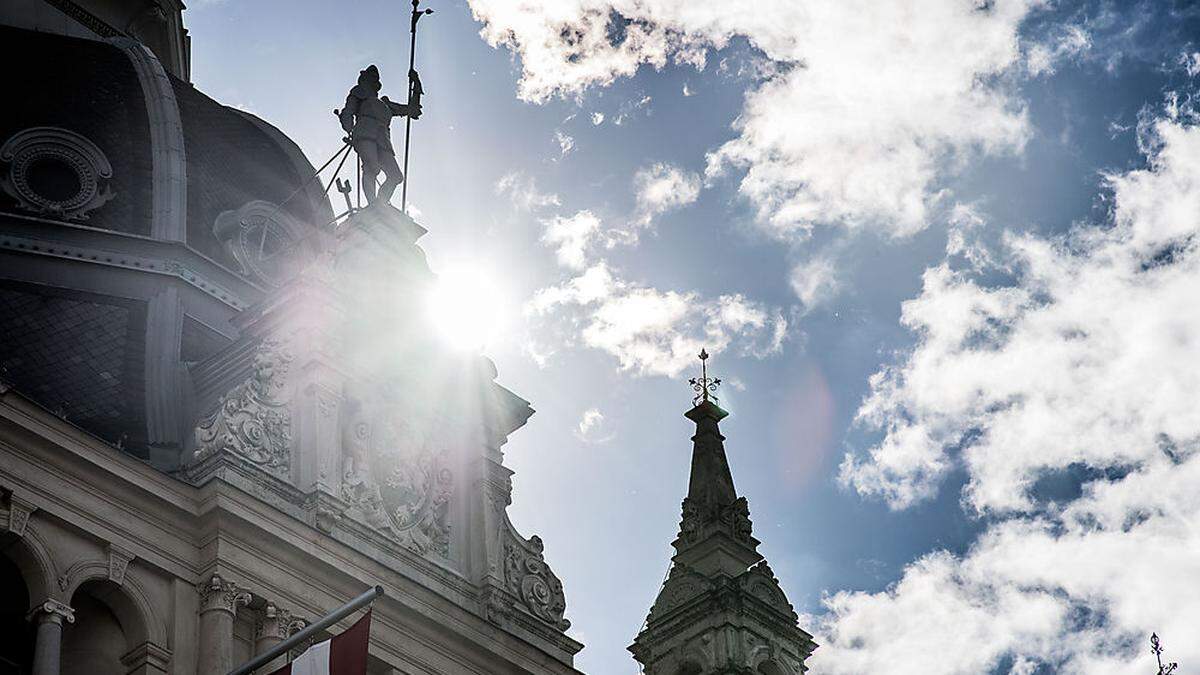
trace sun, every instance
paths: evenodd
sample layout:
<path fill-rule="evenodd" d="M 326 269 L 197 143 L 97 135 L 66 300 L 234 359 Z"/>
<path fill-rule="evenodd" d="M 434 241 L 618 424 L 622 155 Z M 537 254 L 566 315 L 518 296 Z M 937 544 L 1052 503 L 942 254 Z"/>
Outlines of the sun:
<path fill-rule="evenodd" d="M 501 282 L 502 277 L 490 273 L 484 265 L 457 264 L 443 269 L 438 274 L 426 297 L 426 309 L 432 323 L 443 340 L 454 349 L 460 351 L 482 351 L 502 336 L 507 317 L 511 316 L 508 299 Z"/>

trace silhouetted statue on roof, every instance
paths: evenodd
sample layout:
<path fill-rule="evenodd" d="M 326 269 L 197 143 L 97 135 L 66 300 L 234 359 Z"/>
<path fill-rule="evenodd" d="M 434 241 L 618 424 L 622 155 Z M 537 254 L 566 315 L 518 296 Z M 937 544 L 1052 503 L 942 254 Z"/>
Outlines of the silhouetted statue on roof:
<path fill-rule="evenodd" d="M 359 73 L 358 82 L 350 91 L 344 107 L 338 114 L 343 129 L 349 133 L 352 144 L 361 159 L 363 168 L 362 187 L 370 204 L 378 199 L 387 204 L 397 186 L 405 179 L 396 159 L 390 135 L 390 122 L 393 117 L 402 116 L 417 120 L 421 113 L 420 102 L 401 104 L 390 101 L 387 96 L 379 97 L 381 83 L 378 67 L 371 65 Z M 385 179 L 376 195 L 376 179 L 382 169 Z"/>

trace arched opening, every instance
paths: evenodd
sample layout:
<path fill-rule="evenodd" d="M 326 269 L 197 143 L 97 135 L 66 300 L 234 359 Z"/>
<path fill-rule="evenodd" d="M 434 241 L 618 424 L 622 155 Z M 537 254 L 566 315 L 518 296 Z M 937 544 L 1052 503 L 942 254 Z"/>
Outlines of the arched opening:
<path fill-rule="evenodd" d="M 27 675 L 32 669 L 35 631 L 32 623 L 26 621 L 26 615 L 30 607 L 31 601 L 28 587 L 17 565 L 6 556 L 0 554 L 0 637 L 0 675 Z"/>
<path fill-rule="evenodd" d="M 83 674 L 100 675 L 123 675 L 126 670 L 120 659 L 129 649 L 126 629 L 118 618 L 117 610 L 109 603 L 119 591 L 110 582 L 89 582 L 80 586 L 73 596 L 70 604 L 74 610 L 75 622 L 64 626 L 61 663 L 61 672 L 65 675 Z"/>

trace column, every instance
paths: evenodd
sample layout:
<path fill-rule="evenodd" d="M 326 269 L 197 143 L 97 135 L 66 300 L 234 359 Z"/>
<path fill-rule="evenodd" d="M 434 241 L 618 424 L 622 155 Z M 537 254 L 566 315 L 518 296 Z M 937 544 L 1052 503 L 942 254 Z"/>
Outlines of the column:
<path fill-rule="evenodd" d="M 30 611 L 28 618 L 36 623 L 36 639 L 33 670 L 33 675 L 59 675 L 63 625 L 64 620 L 68 623 L 74 623 L 73 609 L 64 603 L 52 599 L 48 599 Z"/>
<path fill-rule="evenodd" d="M 256 623 L 254 652 L 256 655 L 264 653 L 295 633 L 305 625 L 305 620 L 294 617 L 290 611 L 285 609 L 280 609 L 272 603 L 268 603 Z M 261 668 L 259 672 L 270 673 L 283 666 L 288 661 L 285 653 Z"/>
<path fill-rule="evenodd" d="M 206 582 L 200 584 L 198 590 L 200 594 L 199 623 L 198 675 L 226 675 L 234 666 L 232 652 L 234 623 L 237 607 L 248 603 L 251 598 L 250 594 L 239 589 L 236 584 L 214 575 Z"/>

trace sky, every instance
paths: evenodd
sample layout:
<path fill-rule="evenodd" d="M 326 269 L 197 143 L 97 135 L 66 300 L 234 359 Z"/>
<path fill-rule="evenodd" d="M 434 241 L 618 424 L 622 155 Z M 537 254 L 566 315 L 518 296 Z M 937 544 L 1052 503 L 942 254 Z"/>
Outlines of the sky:
<path fill-rule="evenodd" d="M 730 465 L 765 555 L 819 646 L 810 672 L 827 674 L 1154 673 L 1147 636 L 1157 630 L 1171 658 L 1192 669 L 1199 663 L 1200 565 L 1200 271 L 1200 4 L 1167 1 L 875 0 L 429 0 L 416 55 L 426 93 L 423 118 L 414 123 L 409 199 L 429 233 L 421 242 L 442 280 L 487 301 L 471 343 L 497 362 L 500 382 L 531 401 L 538 413 L 505 445 L 506 463 L 516 471 L 511 517 L 522 533 L 544 538 L 546 559 L 565 583 L 570 634 L 586 644 L 576 666 L 591 673 L 637 673 L 627 652 L 666 572 L 686 488 L 695 354 L 705 346 L 720 388 Z M 196 86 L 221 102 L 253 112 L 285 130 L 317 165 L 339 148 L 341 133 L 332 114 L 361 68 L 377 63 L 390 97 L 403 100 L 408 56 L 407 3 L 396 0 L 196 0 L 187 11 Z"/>

